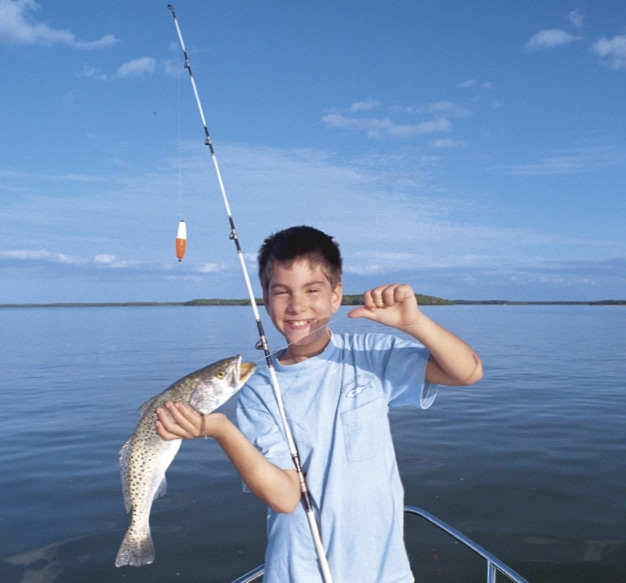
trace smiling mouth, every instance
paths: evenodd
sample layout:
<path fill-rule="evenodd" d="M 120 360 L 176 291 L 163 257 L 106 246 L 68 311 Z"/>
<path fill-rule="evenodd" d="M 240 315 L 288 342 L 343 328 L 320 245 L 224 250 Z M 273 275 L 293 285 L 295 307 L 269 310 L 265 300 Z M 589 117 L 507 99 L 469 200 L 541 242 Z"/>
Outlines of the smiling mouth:
<path fill-rule="evenodd" d="M 299 320 L 295 321 L 288 321 L 287 324 L 292 327 L 297 328 L 305 327 L 306 326 L 312 323 L 312 321 L 310 320 Z"/>

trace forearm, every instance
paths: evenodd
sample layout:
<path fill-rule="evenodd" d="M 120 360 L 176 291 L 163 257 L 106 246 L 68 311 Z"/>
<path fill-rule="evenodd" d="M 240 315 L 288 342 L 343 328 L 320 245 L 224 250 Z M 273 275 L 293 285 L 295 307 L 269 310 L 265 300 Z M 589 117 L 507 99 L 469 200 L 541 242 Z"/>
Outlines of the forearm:
<path fill-rule="evenodd" d="M 243 480 L 253 493 L 275 511 L 287 513 L 293 512 L 300 500 L 300 490 L 295 470 L 282 470 L 267 460 L 231 421 L 224 417 L 220 430 L 213 435 L 231 461 Z"/>
<path fill-rule="evenodd" d="M 300 499 L 300 489 L 295 470 L 283 470 L 270 463 L 223 413 L 202 415 L 184 403 L 167 402 L 164 408 L 157 408 L 156 430 L 163 439 L 192 439 L 204 436 L 216 439 L 230 459 L 241 476 L 252 492 L 275 511 L 289 513 L 295 509 Z"/>
<path fill-rule="evenodd" d="M 431 357 L 427 368 L 426 381 L 439 384 L 465 386 L 473 384 L 482 378 L 482 363 L 477 354 L 461 339 L 435 322 L 420 311 L 415 323 L 403 330 L 415 338 L 429 350 Z"/>

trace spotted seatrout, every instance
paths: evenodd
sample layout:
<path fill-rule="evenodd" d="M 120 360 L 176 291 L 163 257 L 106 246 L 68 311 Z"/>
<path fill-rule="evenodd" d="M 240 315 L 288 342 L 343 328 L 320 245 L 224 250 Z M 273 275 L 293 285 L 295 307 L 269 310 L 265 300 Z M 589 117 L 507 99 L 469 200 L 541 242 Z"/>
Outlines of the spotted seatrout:
<path fill-rule="evenodd" d="M 227 401 L 245 383 L 255 370 L 254 364 L 241 361 L 241 356 L 225 359 L 205 367 L 184 377 L 142 405 L 139 411 L 140 418 L 134 433 L 124 444 L 119 453 L 120 470 L 124 502 L 127 513 L 132 510 L 131 522 L 119 549 L 115 563 L 117 567 L 126 565 L 137 566 L 153 563 L 155 555 L 150 529 L 149 520 L 153 500 L 166 493 L 166 471 L 179 450 L 182 440 L 163 440 L 156 431 L 156 409 L 163 406 L 166 401 L 185 402 L 202 414 L 209 414 Z"/>

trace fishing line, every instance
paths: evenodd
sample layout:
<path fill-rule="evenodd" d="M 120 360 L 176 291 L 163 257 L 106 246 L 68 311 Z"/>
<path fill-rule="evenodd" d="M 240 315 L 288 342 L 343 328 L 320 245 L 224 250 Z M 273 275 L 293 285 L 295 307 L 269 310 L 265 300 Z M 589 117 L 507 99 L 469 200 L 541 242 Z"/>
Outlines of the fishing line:
<path fill-rule="evenodd" d="M 181 119 L 180 76 L 178 76 L 177 83 L 177 94 L 178 138 L 177 142 L 178 166 L 178 191 L 179 213 L 179 221 L 177 230 L 175 246 L 177 259 L 180 263 L 185 256 L 187 240 L 187 233 L 186 224 L 183 218 L 182 187 L 182 151 L 181 128 Z"/>
<path fill-rule="evenodd" d="M 312 335 L 320 331 L 325 329 L 330 330 L 332 325 L 334 325 L 338 322 L 340 322 L 345 319 L 349 319 L 348 312 L 344 314 L 330 319 L 328 323 L 322 326 L 310 335 Z M 282 346 L 278 349 L 270 353 L 270 356 L 274 356 L 278 355 L 282 353 L 291 346 L 302 340 L 297 340 L 299 341 L 290 342 Z M 254 360 L 255 364 L 265 361 L 265 356 L 259 359 L 255 361 Z"/>
<path fill-rule="evenodd" d="M 183 220 L 182 189 L 182 149 L 181 126 L 182 120 L 181 109 L 181 84 L 180 75 L 177 75 L 177 144 L 178 166 L 178 184 L 179 220 Z"/>
<path fill-rule="evenodd" d="M 208 128 L 178 21 L 173 6 L 169 3 L 167 8 L 171 11 L 184 58 L 184 66 L 188 71 L 191 84 L 203 126 L 205 137 L 205 146 L 209 147 L 212 160 L 226 212 L 230 226 L 230 233 L 229 238 L 234 242 L 244 278 L 259 335 L 259 345 L 263 350 L 279 412 L 285 435 L 300 485 L 301 496 L 322 573 L 325 583 L 333 583 L 330 570 L 314 513 L 311 498 L 303 471 L 301 466 L 299 453 L 287 420 L 281 393 L 267 340 L 257 307 L 244 256 L 240 244 L 234 221 L 222 179 L 221 174 Z"/>

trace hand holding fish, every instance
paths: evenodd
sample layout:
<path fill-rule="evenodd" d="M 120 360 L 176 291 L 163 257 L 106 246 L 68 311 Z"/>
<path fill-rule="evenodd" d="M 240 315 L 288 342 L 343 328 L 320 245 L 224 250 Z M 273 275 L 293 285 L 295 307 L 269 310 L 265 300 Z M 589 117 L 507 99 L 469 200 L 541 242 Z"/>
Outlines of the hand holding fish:
<path fill-rule="evenodd" d="M 212 437 L 224 419 L 224 415 L 220 413 L 213 413 L 204 415 L 182 402 L 175 402 L 167 401 L 163 407 L 159 407 L 156 411 L 157 415 L 156 428 L 158 434 L 165 440 L 183 439 L 193 439 L 201 437 Z"/>
<path fill-rule="evenodd" d="M 411 285 L 395 283 L 382 285 L 367 291 L 363 295 L 363 306 L 356 308 L 349 313 L 350 318 L 366 318 L 397 329 L 411 333 L 411 329 L 417 325 L 421 314 L 415 294 Z"/>

